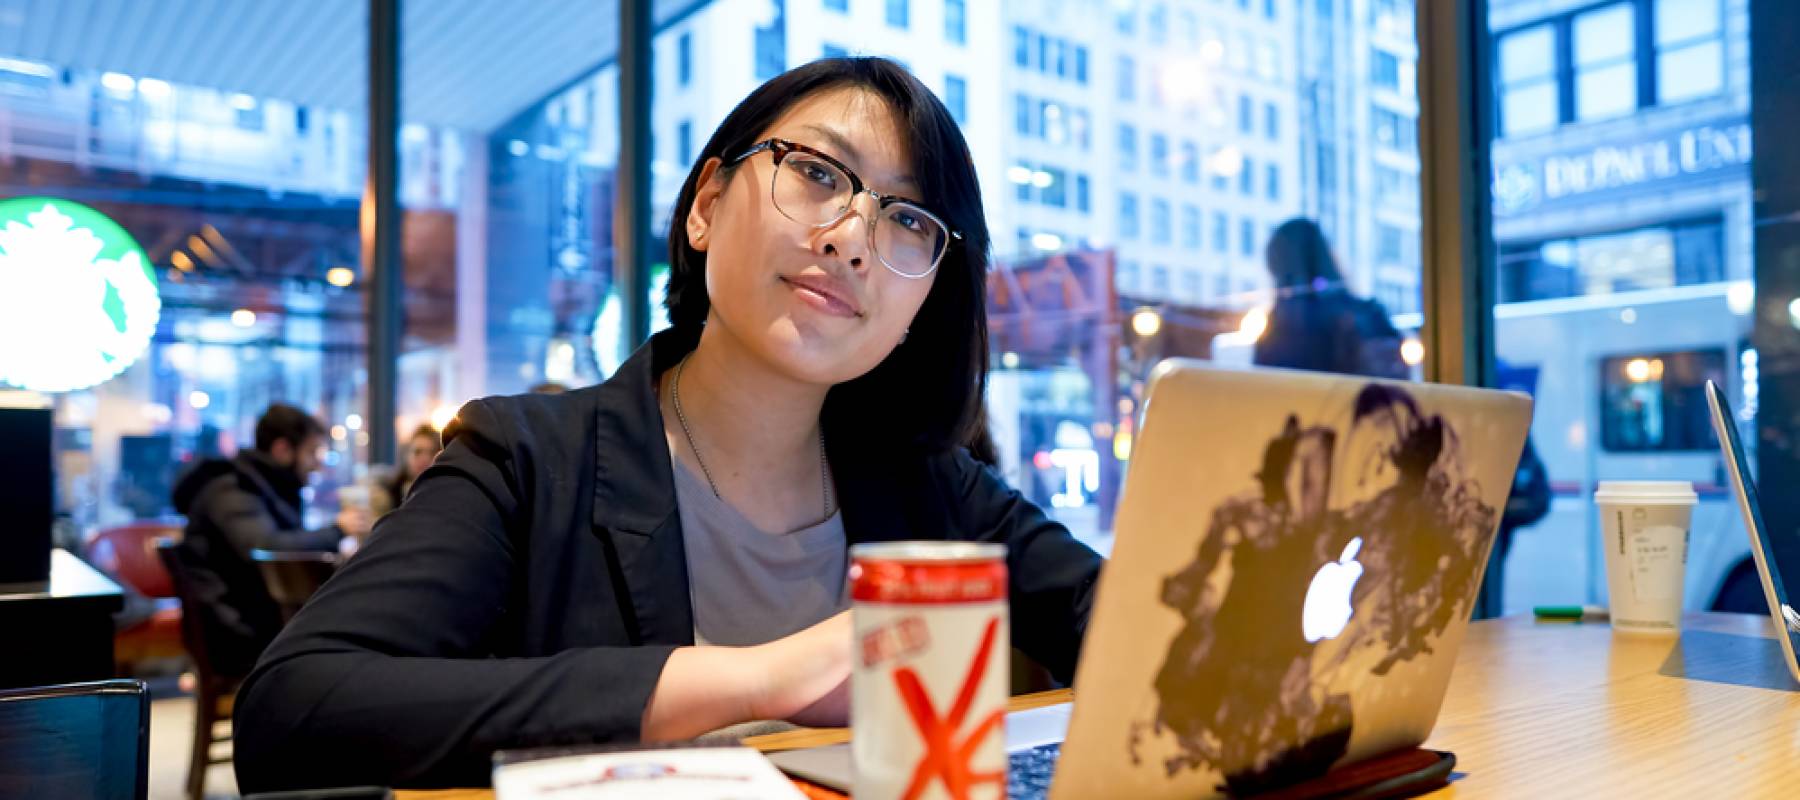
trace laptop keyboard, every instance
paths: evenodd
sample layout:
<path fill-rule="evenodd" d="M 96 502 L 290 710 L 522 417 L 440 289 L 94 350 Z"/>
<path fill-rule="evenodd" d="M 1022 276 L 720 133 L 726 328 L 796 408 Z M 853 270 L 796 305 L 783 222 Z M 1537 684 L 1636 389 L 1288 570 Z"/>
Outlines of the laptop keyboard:
<path fill-rule="evenodd" d="M 1007 797 L 1011 800 L 1041 800 L 1047 797 L 1056 763 L 1060 753 L 1061 743 L 1049 743 L 1009 754 Z"/>

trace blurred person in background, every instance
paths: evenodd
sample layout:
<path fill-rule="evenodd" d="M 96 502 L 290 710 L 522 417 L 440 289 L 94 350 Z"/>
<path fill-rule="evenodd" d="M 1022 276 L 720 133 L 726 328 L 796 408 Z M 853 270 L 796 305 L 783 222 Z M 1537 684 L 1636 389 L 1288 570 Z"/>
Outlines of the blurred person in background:
<path fill-rule="evenodd" d="M 254 449 L 240 449 L 232 459 L 209 459 L 199 462 L 179 480 L 172 495 L 176 510 L 188 517 L 182 546 L 196 566 L 196 590 L 202 606 L 186 613 L 200 613 L 215 667 L 225 675 L 246 676 L 260 653 L 282 628 L 282 617 L 250 555 L 253 550 L 337 552 L 346 536 L 357 541 L 369 531 L 372 521 L 364 509 L 346 508 L 332 525 L 312 531 L 304 528 L 302 488 L 320 467 L 326 439 L 326 428 L 304 410 L 276 403 L 256 423 Z"/>
<path fill-rule="evenodd" d="M 1267 328 L 1255 345 L 1253 360 L 1255 365 L 1405 380 L 1412 374 L 1401 356 L 1402 337 L 1379 302 L 1350 294 L 1322 230 L 1315 221 L 1295 218 L 1276 228 L 1265 250 L 1266 265 L 1276 288 L 1277 299 L 1269 314 Z"/>
<path fill-rule="evenodd" d="M 373 490 L 370 494 L 370 508 L 374 516 L 378 518 L 399 507 L 419 475 L 429 468 L 442 448 L 440 431 L 428 423 L 416 426 L 401 451 L 401 462 L 393 467 L 381 467 L 371 475 Z"/>

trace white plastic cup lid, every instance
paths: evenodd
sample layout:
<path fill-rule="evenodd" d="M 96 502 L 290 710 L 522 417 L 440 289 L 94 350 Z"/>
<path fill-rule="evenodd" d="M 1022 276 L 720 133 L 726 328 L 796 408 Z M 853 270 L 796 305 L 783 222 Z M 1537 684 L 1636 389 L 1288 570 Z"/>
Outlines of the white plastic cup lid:
<path fill-rule="evenodd" d="M 1601 481 L 1594 496 L 1595 502 L 1604 503 L 1672 504 L 1695 504 L 1699 500 L 1691 481 Z"/>

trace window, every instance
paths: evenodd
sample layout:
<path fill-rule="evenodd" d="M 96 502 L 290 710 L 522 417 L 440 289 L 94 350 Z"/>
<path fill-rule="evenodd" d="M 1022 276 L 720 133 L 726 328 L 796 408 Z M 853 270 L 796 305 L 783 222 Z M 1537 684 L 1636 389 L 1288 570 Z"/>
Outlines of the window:
<path fill-rule="evenodd" d="M 1135 101 L 1135 62 L 1130 56 L 1120 55 L 1117 62 L 1117 84 L 1118 100 L 1125 102 Z"/>
<path fill-rule="evenodd" d="M 960 45 L 966 44 L 967 40 L 966 0 L 946 0 L 944 7 L 945 37 L 948 42 Z"/>
<path fill-rule="evenodd" d="M 1053 68 L 1053 55 L 1051 51 L 1050 39 L 1047 35 L 1040 33 L 1036 37 L 1036 68 L 1039 73 L 1048 74 Z"/>
<path fill-rule="evenodd" d="M 1726 354 L 1718 350 L 1691 350 L 1675 352 L 1633 353 L 1605 358 L 1601 362 L 1601 445 L 1605 450 L 1617 453 L 1644 452 L 1690 452 L 1716 454 L 1718 450 L 1705 393 L 1705 383 L 1710 380 L 1722 386 L 1730 385 L 1726 374 Z"/>
<path fill-rule="evenodd" d="M 1183 294 L 1190 303 L 1196 303 L 1201 301 L 1202 287 L 1201 275 L 1198 271 L 1190 269 L 1183 272 Z"/>
<path fill-rule="evenodd" d="M 1238 173 L 1239 192 L 1247 197 L 1255 195 L 1255 183 L 1256 173 L 1254 160 L 1245 158 Z"/>
<path fill-rule="evenodd" d="M 1169 150 L 1167 137 L 1161 133 L 1151 133 L 1150 138 L 1150 149 L 1151 171 L 1158 177 L 1166 177 L 1169 173 Z"/>
<path fill-rule="evenodd" d="M 1499 250 L 1498 282 L 1501 303 L 1601 295 L 1723 282 L 1726 278 L 1722 220 L 1712 218 L 1555 240 L 1509 244 Z"/>
<path fill-rule="evenodd" d="M 676 132 L 677 157 L 677 163 L 684 167 L 693 163 L 694 157 L 692 146 L 692 126 L 691 121 L 683 120 L 678 124 Z"/>
<path fill-rule="evenodd" d="M 1267 199 L 1271 201 L 1279 201 L 1281 197 L 1281 177 L 1279 164 L 1271 163 L 1265 166 L 1265 194 Z"/>
<path fill-rule="evenodd" d="M 1198 147 L 1193 141 L 1183 141 L 1181 151 L 1181 176 L 1183 181 L 1190 184 L 1195 184 L 1199 183 L 1200 161 Z"/>
<path fill-rule="evenodd" d="M 1272 21 L 1276 20 L 1278 16 L 1276 0 L 1263 0 L 1263 12 L 1265 19 Z"/>
<path fill-rule="evenodd" d="M 1121 291 L 1131 290 L 1135 291 L 1138 287 L 1140 267 L 1136 261 L 1124 260 L 1119 262 L 1116 275 L 1116 282 Z"/>
<path fill-rule="evenodd" d="M 1118 142 L 1119 168 L 1123 171 L 1128 172 L 1135 171 L 1138 165 L 1137 136 L 1135 128 L 1131 125 L 1122 123 L 1118 127 Z"/>
<path fill-rule="evenodd" d="M 1089 178 L 1084 174 L 1078 174 L 1075 179 L 1075 208 L 1079 213 L 1086 214 L 1090 212 L 1090 191 Z"/>
<path fill-rule="evenodd" d="M 1556 76 L 1555 33 L 1552 25 L 1544 24 L 1506 35 L 1499 40 L 1499 84 L 1497 88 L 1501 134 L 1510 138 L 1549 130 L 1559 123 L 1559 88 Z"/>
<path fill-rule="evenodd" d="M 944 98 L 946 107 L 959 125 L 966 126 L 968 122 L 967 89 L 966 81 L 962 78 L 954 75 L 946 75 L 945 82 L 945 94 Z"/>
<path fill-rule="evenodd" d="M 1400 87 L 1400 63 L 1398 58 L 1394 55 L 1377 49 L 1373 54 L 1371 65 L 1372 72 L 1371 81 L 1375 87 L 1397 92 Z"/>
<path fill-rule="evenodd" d="M 692 81 L 692 34 L 688 32 L 682 32 L 678 38 L 677 43 L 677 60 L 678 86 L 687 87 Z"/>
<path fill-rule="evenodd" d="M 1155 265 L 1151 271 L 1151 293 L 1167 296 L 1170 286 L 1169 270 L 1167 266 Z"/>
<path fill-rule="evenodd" d="M 1264 125 L 1266 138 L 1272 142 L 1280 140 L 1280 115 L 1277 107 L 1273 102 L 1264 103 Z"/>
<path fill-rule="evenodd" d="M 1171 211 L 1170 202 L 1161 198 L 1152 200 L 1151 209 L 1151 237 L 1152 243 L 1160 245 L 1167 245 L 1171 243 Z"/>
<path fill-rule="evenodd" d="M 1254 132 L 1255 125 L 1254 112 L 1254 102 L 1248 94 L 1243 94 L 1238 97 L 1238 129 L 1240 133 L 1249 134 Z"/>
<path fill-rule="evenodd" d="M 1067 207 L 1067 174 L 1064 169 L 1046 167 L 1043 171 L 1049 178 L 1047 184 L 1041 188 L 1039 201 L 1045 205 L 1058 208 Z"/>
<path fill-rule="evenodd" d="M 1255 222 L 1251 219 L 1245 218 L 1240 221 L 1240 255 L 1250 257 L 1256 255 L 1258 243 L 1256 239 Z"/>
<path fill-rule="evenodd" d="M 1575 119 L 1583 121 L 1607 118 L 1629 113 L 1638 106 L 1637 66 L 1635 58 L 1635 27 L 1633 6 L 1628 3 L 1618 3 L 1601 9 L 1580 14 L 1573 19 L 1573 40 Z"/>
<path fill-rule="evenodd" d="M 785 41 L 786 22 L 778 12 L 767 27 L 758 27 L 754 29 L 754 71 L 758 81 L 768 80 L 782 73 L 786 68 Z"/>
<path fill-rule="evenodd" d="M 1032 181 L 1035 177 L 1031 168 L 1028 164 L 1019 163 L 1015 166 L 1016 176 L 1011 176 L 1016 186 L 1016 197 L 1021 202 L 1029 202 L 1033 199 L 1032 188 Z"/>
<path fill-rule="evenodd" d="M 1040 137 L 1052 144 L 1060 144 L 1066 141 L 1068 137 L 1068 128 L 1061 106 L 1048 100 L 1039 100 L 1037 111 Z"/>
<path fill-rule="evenodd" d="M 1035 117 L 1034 106 L 1030 98 L 1023 94 L 1015 94 L 1015 132 L 1022 136 L 1027 137 L 1032 136 L 1033 126 L 1033 121 Z"/>
<path fill-rule="evenodd" d="M 1371 116 L 1374 127 L 1374 135 L 1377 142 L 1389 148 L 1408 153 L 1416 153 L 1418 148 L 1417 137 L 1418 132 L 1416 120 L 1404 117 L 1386 109 L 1378 108 L 1372 112 Z"/>
<path fill-rule="evenodd" d="M 847 48 L 829 43 L 824 43 L 822 46 L 822 58 L 840 58 L 847 57 L 849 53 Z"/>
<path fill-rule="evenodd" d="M 1214 294 L 1213 301 L 1224 303 L 1230 298 L 1231 292 L 1230 281 L 1228 275 L 1220 274 L 1215 276 L 1214 283 Z M 1220 240 L 1215 239 L 1215 242 Z"/>
<path fill-rule="evenodd" d="M 1181 246 L 1185 249 L 1191 251 L 1198 251 L 1201 245 L 1201 212 L 1195 205 L 1184 205 L 1182 209 L 1182 235 Z M 1197 288 L 1193 293 L 1198 294 Z"/>
<path fill-rule="evenodd" d="M 885 20 L 888 26 L 903 29 L 909 27 L 909 0 L 886 0 Z"/>
<path fill-rule="evenodd" d="M 1074 53 L 1074 76 L 1077 83 L 1085 86 L 1088 81 L 1088 49 L 1084 46 L 1076 45 Z"/>
<path fill-rule="evenodd" d="M 844 13 L 847 13 L 848 9 L 849 0 L 824 0 L 823 5 L 828 10 Z"/>
<path fill-rule="evenodd" d="M 1153 44 L 1162 44 L 1166 42 L 1167 36 L 1168 19 L 1167 8 L 1163 4 L 1159 3 L 1152 6 L 1147 13 L 1146 22 L 1146 34 L 1149 41 Z"/>
<path fill-rule="evenodd" d="M 1138 200 L 1135 194 L 1127 192 L 1119 195 L 1119 210 L 1118 231 L 1120 239 L 1129 240 L 1136 240 L 1140 234 L 1140 230 L 1138 214 Z"/>
<path fill-rule="evenodd" d="M 1071 47 L 1067 41 L 1059 38 L 1055 40 L 1056 62 L 1055 71 L 1058 78 L 1068 78 L 1071 67 L 1071 58 L 1070 53 Z"/>
<path fill-rule="evenodd" d="M 1223 212 L 1214 211 L 1212 217 L 1212 249 L 1218 253 L 1226 253 L 1229 248 L 1229 220 L 1227 215 Z"/>
<path fill-rule="evenodd" d="M 1031 50 L 1032 37 L 1027 29 L 1021 26 L 1014 26 L 1013 31 L 1014 55 L 1014 65 L 1022 69 L 1029 69 L 1032 63 Z"/>
<path fill-rule="evenodd" d="M 1654 20 L 1656 52 L 1655 74 L 1659 103 L 1670 104 L 1716 95 L 1724 89 L 1723 64 L 1724 60 L 1720 0 L 1656 0 Z"/>
<path fill-rule="evenodd" d="M 1074 139 L 1082 151 L 1087 151 L 1091 149 L 1092 139 L 1092 128 L 1090 115 L 1084 109 L 1076 109 L 1070 113 L 1070 126 Z"/>
<path fill-rule="evenodd" d="M 1126 36 L 1133 36 L 1136 30 L 1135 2 L 1118 10 L 1115 16 L 1115 30 L 1120 34 Z"/>

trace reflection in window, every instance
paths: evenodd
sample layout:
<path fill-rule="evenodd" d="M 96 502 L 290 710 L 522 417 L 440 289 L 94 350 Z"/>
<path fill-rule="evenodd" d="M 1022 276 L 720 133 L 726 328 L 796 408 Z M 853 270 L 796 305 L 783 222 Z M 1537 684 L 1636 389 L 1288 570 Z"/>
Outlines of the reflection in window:
<path fill-rule="evenodd" d="M 1558 124 L 1559 92 L 1556 76 L 1555 35 L 1553 25 L 1544 24 L 1506 35 L 1499 40 L 1499 84 L 1496 92 L 1499 99 L 1502 135 L 1510 137 L 1549 130 Z"/>
<path fill-rule="evenodd" d="M 1635 59 L 1635 27 L 1633 6 L 1627 3 L 1621 3 L 1575 16 L 1573 24 L 1576 118 L 1583 121 L 1612 117 L 1631 112 L 1638 105 L 1637 66 Z"/>
<path fill-rule="evenodd" d="M 1657 451 L 1717 451 L 1704 389 L 1707 380 L 1727 385 L 1724 352 L 1707 350 L 1666 353 L 1622 355 L 1601 360 L 1602 399 L 1601 414 L 1602 447 L 1613 452 Z"/>
<path fill-rule="evenodd" d="M 1656 82 L 1659 102 L 1669 104 L 1718 94 L 1724 89 L 1723 70 L 1724 60 L 1720 0 L 1657 0 L 1654 20 L 1656 52 Z"/>
<path fill-rule="evenodd" d="M 1720 282 L 1725 278 L 1722 220 L 1716 218 L 1643 228 L 1622 232 L 1502 246 L 1498 258 L 1500 302 L 1514 302 L 1594 295 Z"/>

